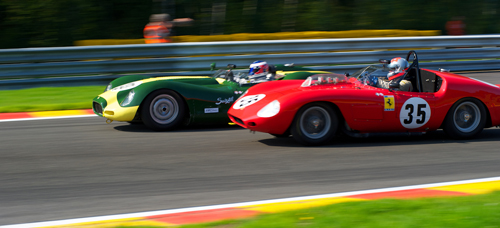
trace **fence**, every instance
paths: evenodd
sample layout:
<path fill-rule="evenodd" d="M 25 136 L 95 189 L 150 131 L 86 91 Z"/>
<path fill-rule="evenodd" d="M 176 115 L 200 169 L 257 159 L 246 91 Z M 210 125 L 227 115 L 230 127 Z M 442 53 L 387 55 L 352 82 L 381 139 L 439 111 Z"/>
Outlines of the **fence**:
<path fill-rule="evenodd" d="M 319 70 L 327 70 L 335 72 L 351 72 L 363 66 L 375 63 L 380 59 L 390 59 L 396 56 L 405 56 L 408 50 L 416 48 L 422 67 L 432 69 L 447 68 L 453 71 L 474 70 L 487 70 L 500 69 L 500 35 L 484 35 L 480 36 L 446 36 L 334 39 L 282 40 L 274 41 L 209 42 L 185 43 L 175 43 L 140 45 L 95 46 L 75 47 L 7 49 L 0 50 L 0 89 L 24 88 L 38 86 L 106 84 L 111 80 L 125 74 L 148 74 L 152 76 L 167 75 L 202 75 L 209 74 L 208 68 L 215 61 L 220 68 L 232 63 L 245 68 L 254 60 L 265 60 L 272 64 L 289 63 L 310 66 Z"/>

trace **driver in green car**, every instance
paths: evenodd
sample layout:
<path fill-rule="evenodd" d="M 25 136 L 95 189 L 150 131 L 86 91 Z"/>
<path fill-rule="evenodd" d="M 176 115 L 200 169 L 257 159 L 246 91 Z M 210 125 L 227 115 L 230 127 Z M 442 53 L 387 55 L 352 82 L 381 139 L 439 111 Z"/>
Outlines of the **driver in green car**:
<path fill-rule="evenodd" d="M 270 71 L 270 67 L 268 63 L 264 61 L 255 61 L 249 66 L 249 70 L 248 77 L 251 83 L 256 83 L 261 82 L 274 80 L 274 76 Z"/>

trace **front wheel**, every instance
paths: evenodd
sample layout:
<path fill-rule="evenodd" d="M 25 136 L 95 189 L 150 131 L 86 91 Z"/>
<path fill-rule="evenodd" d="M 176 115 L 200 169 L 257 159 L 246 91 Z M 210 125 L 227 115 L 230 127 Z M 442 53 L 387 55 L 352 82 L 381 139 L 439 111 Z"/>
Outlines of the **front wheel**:
<path fill-rule="evenodd" d="M 159 131 L 171 130 L 179 126 L 182 122 L 185 115 L 185 110 L 186 108 L 184 102 L 180 96 L 176 93 L 170 90 L 163 89 L 165 90 L 158 90 L 148 95 L 144 101 L 141 107 L 141 115 L 143 123 L 148 127 L 154 130 Z"/>
<path fill-rule="evenodd" d="M 313 103 L 302 107 L 297 113 L 291 127 L 291 131 L 293 138 L 302 144 L 312 146 L 320 145 L 331 141 L 335 135 L 338 127 L 338 118 L 336 113 L 330 106 L 319 103 Z"/>
<path fill-rule="evenodd" d="M 469 98 L 465 98 L 455 103 L 448 112 L 444 124 L 444 130 L 446 134 L 453 138 L 458 139 L 462 139 L 471 138 L 476 136 L 482 131 L 485 126 L 487 116 L 486 115 L 486 109 L 482 103 L 476 99 Z"/>

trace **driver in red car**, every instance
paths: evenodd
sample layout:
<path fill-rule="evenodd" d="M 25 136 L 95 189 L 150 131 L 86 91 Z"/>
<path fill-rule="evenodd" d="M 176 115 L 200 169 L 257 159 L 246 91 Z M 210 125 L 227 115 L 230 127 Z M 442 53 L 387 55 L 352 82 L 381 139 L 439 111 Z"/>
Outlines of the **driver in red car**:
<path fill-rule="evenodd" d="M 392 81 L 396 81 L 405 74 L 405 71 L 410 67 L 408 62 L 405 58 L 399 57 L 395 57 L 397 58 L 393 58 L 387 66 L 390 70 L 385 79 L 384 78 L 370 77 L 368 84 L 379 88 L 390 89 L 389 85 Z M 413 87 L 411 81 L 403 79 L 398 83 L 400 84 L 399 91 L 412 91 Z"/>

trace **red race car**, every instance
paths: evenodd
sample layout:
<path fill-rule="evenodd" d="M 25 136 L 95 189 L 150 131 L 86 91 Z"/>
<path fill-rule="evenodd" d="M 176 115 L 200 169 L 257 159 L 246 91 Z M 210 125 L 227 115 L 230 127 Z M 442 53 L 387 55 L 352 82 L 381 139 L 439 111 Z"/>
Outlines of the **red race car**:
<path fill-rule="evenodd" d="M 381 60 L 384 65 L 369 65 L 350 76 L 339 74 L 321 74 L 312 76 L 305 80 L 272 81 L 253 86 L 235 102 L 228 112 L 230 119 L 235 123 L 250 130 L 268 133 L 277 137 L 287 137 L 291 134 L 295 140 L 305 145 L 318 145 L 330 142 L 340 131 L 353 137 L 364 133 L 387 132 L 425 132 L 443 129 L 450 137 L 458 139 L 470 138 L 479 134 L 483 128 L 500 125 L 500 85 L 495 85 L 475 79 L 451 73 L 444 70 L 437 71 L 419 68 L 418 57 L 414 51 L 410 51 L 406 59 L 412 58 L 412 63 L 405 66 L 400 64 L 401 72 L 393 71 L 393 61 Z M 385 81 L 385 87 L 379 85 Z"/>

